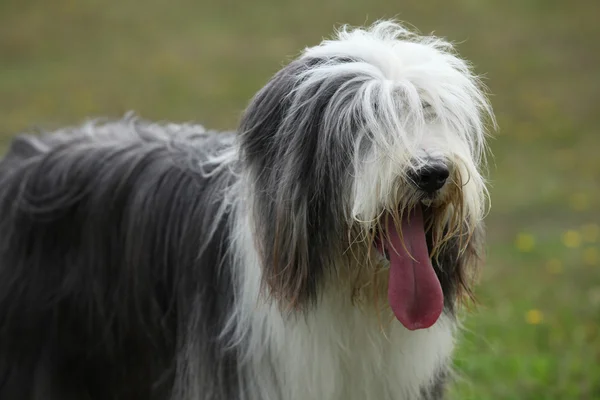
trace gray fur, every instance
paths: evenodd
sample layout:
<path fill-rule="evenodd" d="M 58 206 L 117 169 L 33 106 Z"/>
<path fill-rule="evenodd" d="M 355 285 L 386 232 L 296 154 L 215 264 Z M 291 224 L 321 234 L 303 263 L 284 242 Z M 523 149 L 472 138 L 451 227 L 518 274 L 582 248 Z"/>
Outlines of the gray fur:
<path fill-rule="evenodd" d="M 308 92 L 295 93 L 301 80 L 301 74 L 325 60 L 310 59 L 293 62 L 282 70 L 256 95 L 242 120 L 240 140 L 243 160 L 255 183 L 255 215 L 267 280 L 274 295 L 282 297 L 297 307 L 316 299 L 324 273 L 334 273 L 323 269 L 334 264 L 332 258 L 348 246 L 347 238 L 339 234 L 348 231 L 347 209 L 348 189 L 351 185 L 353 148 L 355 140 L 352 129 L 344 135 L 339 134 L 338 129 L 326 126 L 332 100 L 342 87 L 352 80 L 353 76 L 343 76 L 325 81 Z"/>
<path fill-rule="evenodd" d="M 225 254 L 229 237 L 228 210 L 221 209 L 223 192 L 233 181 L 231 170 L 226 168 L 206 178 L 218 165 L 210 165 L 209 158 L 232 147 L 232 135 L 205 133 L 200 126 L 162 126 L 128 119 L 103 125 L 89 124 L 77 129 L 39 136 L 23 135 L 16 138 L 0 166 L 0 327 L 0 398 L 5 399 L 181 399 L 231 399 L 238 395 L 236 349 L 227 350 L 219 336 L 233 298 L 230 267 Z M 201 387 L 202 393 L 189 392 L 191 387 Z"/>

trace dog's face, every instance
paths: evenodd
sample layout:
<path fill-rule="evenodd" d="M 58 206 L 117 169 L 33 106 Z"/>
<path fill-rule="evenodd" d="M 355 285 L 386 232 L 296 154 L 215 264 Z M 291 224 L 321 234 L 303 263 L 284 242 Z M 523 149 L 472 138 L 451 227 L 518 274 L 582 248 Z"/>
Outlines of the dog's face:
<path fill-rule="evenodd" d="M 387 286 L 389 308 L 408 329 L 427 328 L 437 320 L 445 303 L 449 309 L 461 289 L 468 289 L 469 267 L 477 249 L 474 235 L 478 235 L 485 208 L 486 190 L 480 170 L 485 147 L 484 116 L 491 116 L 491 110 L 477 80 L 466 63 L 452 54 L 449 44 L 439 39 L 412 35 L 397 24 L 382 21 L 368 30 L 340 31 L 337 38 L 309 49 L 278 73 L 253 99 L 242 120 L 240 145 L 250 184 L 254 229 L 269 291 L 285 304 L 299 306 L 318 299 L 318 295 L 325 287 L 350 288 L 353 295 L 367 287 L 378 287 L 377 276 Z"/>

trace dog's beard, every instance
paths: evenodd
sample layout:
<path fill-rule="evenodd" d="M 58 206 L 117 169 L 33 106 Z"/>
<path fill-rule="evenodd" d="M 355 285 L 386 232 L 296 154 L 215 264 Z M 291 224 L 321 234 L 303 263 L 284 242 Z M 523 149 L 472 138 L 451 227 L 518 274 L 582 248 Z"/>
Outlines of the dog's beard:
<path fill-rule="evenodd" d="M 391 310 L 396 319 L 410 330 L 429 328 L 439 319 L 444 307 L 444 295 L 441 284 L 434 268 L 435 261 L 445 250 L 445 246 L 452 241 L 459 243 L 458 247 L 464 249 L 468 242 L 468 233 L 465 229 L 462 195 L 459 185 L 450 183 L 451 187 L 438 199 L 411 197 L 409 204 L 402 200 L 397 208 L 383 212 L 370 230 L 366 240 L 361 240 L 360 244 L 369 246 L 366 257 L 366 267 L 356 274 L 355 298 L 362 299 L 368 293 L 373 296 L 378 307 L 382 304 L 383 293 L 387 293 L 386 309 Z"/>

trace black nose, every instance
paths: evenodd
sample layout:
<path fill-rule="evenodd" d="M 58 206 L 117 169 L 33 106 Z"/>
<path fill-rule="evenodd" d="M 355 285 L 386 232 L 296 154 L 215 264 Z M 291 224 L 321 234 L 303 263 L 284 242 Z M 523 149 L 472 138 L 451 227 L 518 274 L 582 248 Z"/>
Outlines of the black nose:
<path fill-rule="evenodd" d="M 436 164 L 434 165 L 429 165 L 422 168 L 411 174 L 411 178 L 419 189 L 431 194 L 442 188 L 449 176 L 449 170 L 444 164 Z"/>

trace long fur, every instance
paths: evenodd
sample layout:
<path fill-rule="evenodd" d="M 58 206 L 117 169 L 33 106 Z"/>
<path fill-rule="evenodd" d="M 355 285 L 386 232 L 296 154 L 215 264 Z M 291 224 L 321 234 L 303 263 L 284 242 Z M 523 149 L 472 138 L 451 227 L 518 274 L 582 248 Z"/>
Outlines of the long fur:
<path fill-rule="evenodd" d="M 494 120 L 482 86 L 466 62 L 454 54 L 450 44 L 438 38 L 417 36 L 393 21 L 381 21 L 366 29 L 342 28 L 335 37 L 307 50 L 273 77 L 250 102 L 236 133 L 211 132 L 198 125 L 154 124 L 129 116 L 119 121 L 98 122 L 41 135 L 18 135 L 0 165 L 0 399 L 138 399 L 175 400 L 442 399 L 448 375 L 456 322 L 456 308 L 472 286 L 481 254 L 486 193 L 482 171 L 485 150 L 486 120 Z M 392 318 L 386 299 L 388 264 L 373 248 L 373 237 L 381 231 L 381 216 L 388 213 L 398 225 L 403 213 L 421 203 L 426 206 L 427 242 L 444 294 L 445 310 L 435 326 L 410 332 Z M 436 198 L 422 198 L 410 175 L 432 162 L 448 164 L 452 177 Z"/>

